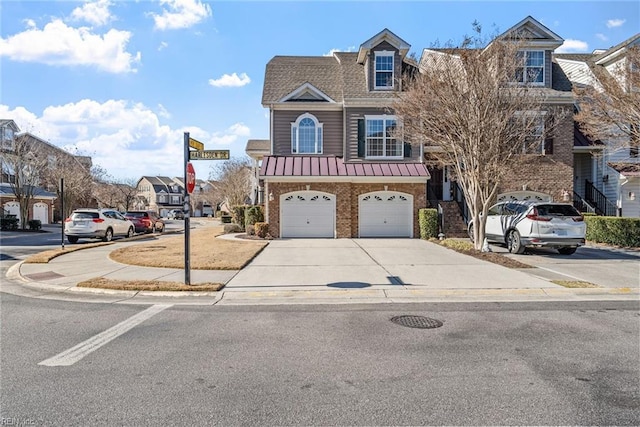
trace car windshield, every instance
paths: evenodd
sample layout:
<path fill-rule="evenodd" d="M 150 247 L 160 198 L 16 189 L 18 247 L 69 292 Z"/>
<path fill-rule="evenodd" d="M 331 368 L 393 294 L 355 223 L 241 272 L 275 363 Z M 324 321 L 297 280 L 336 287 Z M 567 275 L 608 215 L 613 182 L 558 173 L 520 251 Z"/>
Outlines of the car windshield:
<path fill-rule="evenodd" d="M 573 206 L 569 205 L 557 205 L 549 204 L 547 205 L 540 205 L 536 206 L 538 213 L 538 215 L 543 216 L 574 217 L 581 216 L 581 215 Z"/>
<path fill-rule="evenodd" d="M 74 220 L 85 219 L 92 219 L 99 218 L 99 213 L 95 212 L 75 212 L 71 214 L 71 218 Z"/>

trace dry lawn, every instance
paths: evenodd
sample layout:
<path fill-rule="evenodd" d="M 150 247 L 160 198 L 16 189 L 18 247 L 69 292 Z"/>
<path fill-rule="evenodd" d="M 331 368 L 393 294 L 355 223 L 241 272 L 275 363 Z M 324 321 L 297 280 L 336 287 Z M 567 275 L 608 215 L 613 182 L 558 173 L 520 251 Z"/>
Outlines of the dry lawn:
<path fill-rule="evenodd" d="M 218 283 L 203 283 L 188 285 L 178 282 L 167 282 L 152 280 L 133 280 L 129 281 L 119 280 L 114 280 L 102 278 L 97 278 L 77 283 L 77 287 L 136 291 L 185 291 L 214 292 L 219 291 L 225 285 Z"/>
<path fill-rule="evenodd" d="M 550 281 L 555 284 L 560 285 L 567 288 L 599 288 L 600 286 L 593 284 L 589 282 L 581 281 L 571 281 L 555 280 Z"/>
<path fill-rule="evenodd" d="M 211 227 L 190 231 L 190 269 L 213 270 L 239 270 L 251 261 L 269 243 L 264 241 L 235 241 L 215 238 L 223 232 L 223 227 Z M 110 257 L 115 261 L 126 264 L 150 267 L 179 268 L 184 268 L 184 236 L 180 235 L 175 237 L 167 238 L 144 244 L 134 245 L 111 252 Z"/>

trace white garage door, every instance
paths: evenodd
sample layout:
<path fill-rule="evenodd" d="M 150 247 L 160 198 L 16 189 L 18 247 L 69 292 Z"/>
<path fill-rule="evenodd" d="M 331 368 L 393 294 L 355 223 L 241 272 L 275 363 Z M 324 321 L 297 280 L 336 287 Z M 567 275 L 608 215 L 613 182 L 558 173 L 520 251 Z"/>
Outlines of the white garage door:
<path fill-rule="evenodd" d="M 281 216 L 280 222 L 281 226 L 281 237 L 303 237 L 308 238 L 312 237 L 335 238 L 335 216 L 336 199 L 335 195 L 327 193 L 312 191 L 302 191 L 300 192 L 287 193 L 280 196 Z"/>
<path fill-rule="evenodd" d="M 42 203 L 36 203 L 33 207 L 33 219 L 42 221 L 41 222 L 41 224 L 48 224 L 48 207 L 46 204 Z"/>
<path fill-rule="evenodd" d="M 405 193 L 386 191 L 368 193 L 359 196 L 359 237 L 413 237 L 413 196 Z"/>
<path fill-rule="evenodd" d="M 4 206 L 4 210 L 5 210 L 7 214 L 14 215 L 20 220 L 20 206 L 18 202 L 7 202 Z"/>

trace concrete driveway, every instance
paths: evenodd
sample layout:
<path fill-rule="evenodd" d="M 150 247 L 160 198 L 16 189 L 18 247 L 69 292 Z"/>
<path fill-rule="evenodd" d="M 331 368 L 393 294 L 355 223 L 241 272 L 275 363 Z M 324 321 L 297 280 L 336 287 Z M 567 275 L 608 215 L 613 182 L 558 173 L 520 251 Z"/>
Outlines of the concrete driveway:
<path fill-rule="evenodd" d="M 557 250 L 541 248 L 528 249 L 523 255 L 509 254 L 505 247 L 492 245 L 492 251 L 505 253 L 505 255 L 527 264 L 535 266 L 537 275 L 545 278 L 556 279 L 585 281 L 602 287 L 617 288 L 627 287 L 636 289 L 640 288 L 640 249 L 627 249 L 602 246 L 585 246 L 578 248 L 575 254 L 568 256 L 558 254 Z"/>
<path fill-rule="evenodd" d="M 405 285 L 415 287 L 437 289 L 556 288 L 557 285 L 525 273 L 473 258 L 420 239 L 283 239 L 272 241 L 252 262 L 228 282 L 225 289 L 256 288 L 271 286 L 297 288 L 306 288 L 316 286 L 342 288 L 363 288 L 371 286 L 380 286 L 392 288 Z"/>

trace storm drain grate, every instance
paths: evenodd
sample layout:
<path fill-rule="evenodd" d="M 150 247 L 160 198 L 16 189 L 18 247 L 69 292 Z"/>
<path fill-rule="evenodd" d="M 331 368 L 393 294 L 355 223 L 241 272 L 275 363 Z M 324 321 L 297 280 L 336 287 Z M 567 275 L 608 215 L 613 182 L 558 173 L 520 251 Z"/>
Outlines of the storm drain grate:
<path fill-rule="evenodd" d="M 392 322 L 402 326 L 414 328 L 426 329 L 437 328 L 443 326 L 443 322 L 438 320 L 422 316 L 408 315 L 404 315 L 402 316 L 396 316 L 391 319 Z"/>

